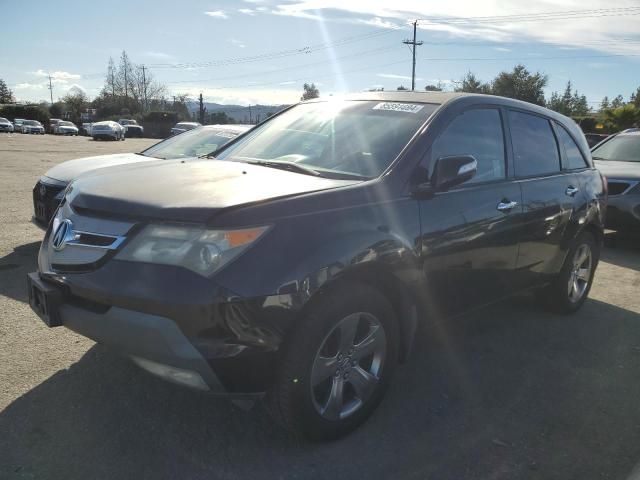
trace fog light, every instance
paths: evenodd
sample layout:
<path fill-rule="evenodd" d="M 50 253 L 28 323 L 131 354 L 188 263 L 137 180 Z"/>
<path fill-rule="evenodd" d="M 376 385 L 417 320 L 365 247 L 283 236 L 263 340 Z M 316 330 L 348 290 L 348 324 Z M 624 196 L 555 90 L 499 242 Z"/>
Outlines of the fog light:
<path fill-rule="evenodd" d="M 209 390 L 209 388 L 201 377 L 197 372 L 162 364 L 149 360 L 133 356 L 132 355 L 132 360 L 139 366 L 150 373 L 171 382 L 201 390 Z"/>

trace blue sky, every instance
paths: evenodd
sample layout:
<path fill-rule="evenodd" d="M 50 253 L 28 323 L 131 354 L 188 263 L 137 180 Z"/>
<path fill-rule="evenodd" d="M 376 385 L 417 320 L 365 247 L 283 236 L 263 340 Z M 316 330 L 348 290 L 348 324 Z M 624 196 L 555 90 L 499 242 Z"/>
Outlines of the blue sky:
<path fill-rule="evenodd" d="M 520 62 L 549 76 L 548 92 L 563 89 L 568 79 L 594 106 L 605 96 L 630 95 L 640 84 L 640 1 L 620 0 L 614 3 L 598 0 L 553 0 L 535 1 L 512 0 L 436 2 L 421 0 L 217 0 L 100 2 L 68 0 L 64 2 L 25 2 L 2 0 L 3 49 L 0 58 L 0 77 L 6 81 L 20 100 L 48 100 L 47 72 L 54 78 L 54 101 L 74 86 L 84 89 L 91 98 L 100 92 L 109 56 L 116 58 L 124 48 L 135 63 L 147 65 L 157 79 L 167 84 L 170 94 L 186 93 L 194 97 L 202 91 L 206 100 L 221 103 L 290 103 L 299 99 L 304 81 L 316 82 L 322 94 L 336 94 L 379 86 L 394 90 L 399 84 L 410 85 L 411 52 L 401 41 L 411 35 L 410 21 L 422 17 L 417 37 L 426 43 L 417 49 L 417 88 L 440 81 L 448 89 L 469 70 L 485 81 Z M 553 19 L 554 12 L 575 12 L 562 14 L 560 19 Z"/>

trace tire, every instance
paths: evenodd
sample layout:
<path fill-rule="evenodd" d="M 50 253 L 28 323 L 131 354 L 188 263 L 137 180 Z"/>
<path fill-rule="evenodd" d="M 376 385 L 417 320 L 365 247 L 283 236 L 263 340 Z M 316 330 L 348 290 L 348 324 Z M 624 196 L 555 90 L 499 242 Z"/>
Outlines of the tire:
<path fill-rule="evenodd" d="M 342 437 L 355 429 L 369 417 L 381 402 L 397 364 L 397 323 L 392 306 L 380 292 L 364 284 L 349 283 L 327 291 L 312 304 L 284 345 L 275 382 L 267 397 L 269 408 L 274 416 L 294 437 L 312 440 L 330 440 Z M 342 393 L 332 397 L 332 391 Z"/>
<path fill-rule="evenodd" d="M 549 285 L 539 292 L 538 296 L 550 310 L 558 313 L 569 314 L 578 311 L 587 299 L 600 256 L 600 246 L 590 232 L 582 232 L 573 242 L 560 272 Z"/>

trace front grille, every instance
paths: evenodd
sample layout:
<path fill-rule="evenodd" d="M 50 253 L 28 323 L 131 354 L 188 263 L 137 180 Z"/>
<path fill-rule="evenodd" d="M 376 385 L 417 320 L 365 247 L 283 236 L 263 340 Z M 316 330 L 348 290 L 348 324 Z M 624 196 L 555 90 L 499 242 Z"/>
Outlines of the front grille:
<path fill-rule="evenodd" d="M 618 181 L 608 180 L 608 191 L 610 196 L 620 195 L 624 193 L 631 186 L 629 182 Z"/>
<path fill-rule="evenodd" d="M 50 228 L 42 248 L 42 254 L 43 266 L 46 271 L 63 272 L 84 272 L 93 270 L 112 257 L 124 241 L 126 235 L 134 224 L 130 223 L 83 215 L 74 211 L 68 203 L 64 202 Z M 69 221 L 69 235 L 62 245 L 57 245 L 57 250 L 53 245 L 56 235 L 56 227 L 64 220 Z"/>
<path fill-rule="evenodd" d="M 44 226 L 48 225 L 59 204 L 59 199 L 54 198 L 67 186 L 63 185 L 57 185 L 47 184 L 40 181 L 39 180 L 33 190 L 34 216 L 35 219 Z"/>

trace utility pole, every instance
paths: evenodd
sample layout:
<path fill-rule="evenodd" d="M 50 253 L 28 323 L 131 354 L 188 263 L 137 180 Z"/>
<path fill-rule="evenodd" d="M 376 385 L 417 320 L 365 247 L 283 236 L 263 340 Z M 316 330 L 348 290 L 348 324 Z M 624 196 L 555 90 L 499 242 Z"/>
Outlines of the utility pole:
<path fill-rule="evenodd" d="M 144 98 L 143 112 L 146 111 L 148 105 L 147 102 L 147 95 L 146 74 L 146 69 L 145 65 L 142 65 L 143 83 L 143 100 Z"/>
<path fill-rule="evenodd" d="M 416 46 L 419 46 L 423 44 L 423 41 L 417 41 L 416 39 L 418 19 L 413 22 L 413 40 L 404 40 L 403 43 L 412 46 L 412 54 L 413 58 L 412 67 L 412 83 L 411 90 L 414 91 L 415 89 L 415 78 L 416 56 Z"/>
<path fill-rule="evenodd" d="M 52 81 L 51 76 L 52 75 L 48 74 L 49 86 L 50 94 L 51 104 L 53 104 L 53 94 Z"/>

